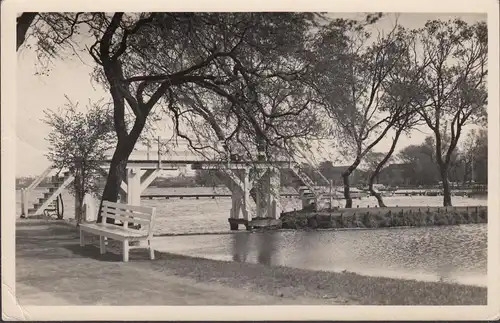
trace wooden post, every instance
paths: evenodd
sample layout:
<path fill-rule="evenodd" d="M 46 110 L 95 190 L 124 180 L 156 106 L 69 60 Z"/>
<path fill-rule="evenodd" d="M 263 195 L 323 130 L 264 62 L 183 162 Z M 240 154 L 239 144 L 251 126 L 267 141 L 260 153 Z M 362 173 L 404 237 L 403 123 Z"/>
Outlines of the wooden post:
<path fill-rule="evenodd" d="M 75 194 L 75 219 L 78 225 L 79 224 L 81 223 L 83 210 L 82 205 L 83 196 L 81 191 L 81 187 L 80 185 L 82 180 L 81 175 L 81 162 L 82 162 L 81 158 L 76 157 L 74 161 L 75 173 L 74 182 L 73 182 Z"/>
<path fill-rule="evenodd" d="M 130 205 L 135 205 L 140 206 L 141 184 L 141 168 L 127 168 L 127 203 Z"/>
<path fill-rule="evenodd" d="M 333 191 L 333 180 L 330 180 L 329 183 L 330 184 L 329 187 L 329 195 L 330 195 L 329 197 L 330 209 L 334 208 L 333 207 L 333 195 L 332 197 Z"/>
<path fill-rule="evenodd" d="M 150 158 L 150 141 L 148 138 L 147 143 L 147 159 L 149 162 Z"/>
<path fill-rule="evenodd" d="M 237 219 L 239 218 L 241 202 L 241 195 L 238 188 L 237 187 L 233 187 L 235 188 L 232 191 L 232 203 L 231 216 L 233 219 Z"/>
<path fill-rule="evenodd" d="M 248 206 L 250 201 L 250 193 L 249 172 L 248 168 L 244 167 L 246 168 L 243 171 L 243 187 L 242 206 L 242 210 L 244 219 L 248 221 L 252 219 L 249 219 L 249 210 Z"/>
<path fill-rule="evenodd" d="M 21 190 L 21 206 L 22 208 L 21 213 L 21 217 L 27 217 L 28 215 L 27 207 L 26 190 L 27 189 L 23 188 Z"/>
<path fill-rule="evenodd" d="M 257 179 L 255 184 L 256 192 L 256 216 L 257 218 L 261 218 L 262 216 L 262 210 L 261 206 L 262 202 L 261 200 L 262 198 L 262 194 L 261 189 L 262 191 L 261 179 Z"/>
<path fill-rule="evenodd" d="M 161 164 L 161 149 L 160 138 L 159 135 L 157 139 L 158 143 L 158 168 L 160 169 L 162 165 Z"/>
<path fill-rule="evenodd" d="M 267 208 L 268 206 L 267 215 L 268 218 L 277 219 L 280 213 L 279 209 L 280 187 L 280 176 L 278 169 L 275 167 L 271 167 L 268 172 L 269 172 L 268 176 L 266 180 L 267 192 L 266 191 L 267 199 Z"/>

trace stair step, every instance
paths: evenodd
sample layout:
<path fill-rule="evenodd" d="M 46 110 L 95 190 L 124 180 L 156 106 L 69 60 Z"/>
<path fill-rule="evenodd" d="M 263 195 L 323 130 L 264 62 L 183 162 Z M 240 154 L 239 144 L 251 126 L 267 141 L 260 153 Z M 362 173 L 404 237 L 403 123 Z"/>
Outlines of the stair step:
<path fill-rule="evenodd" d="M 57 175 L 53 175 L 55 176 L 52 176 L 51 180 L 52 181 L 50 182 L 55 184 L 60 182 L 64 180 L 64 177 L 61 177 Z"/>

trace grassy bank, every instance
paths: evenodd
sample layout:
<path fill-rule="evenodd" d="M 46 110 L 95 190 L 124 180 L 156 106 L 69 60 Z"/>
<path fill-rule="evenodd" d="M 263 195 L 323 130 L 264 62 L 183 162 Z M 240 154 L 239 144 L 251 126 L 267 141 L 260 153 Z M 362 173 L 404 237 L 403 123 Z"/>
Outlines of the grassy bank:
<path fill-rule="evenodd" d="M 283 213 L 280 217 L 283 229 L 304 229 L 308 228 L 313 229 L 340 228 L 376 228 L 409 226 L 412 227 L 451 225 L 481 223 L 487 223 L 487 207 L 483 206 L 473 207 L 399 207 L 375 208 L 363 208 L 311 211 L 302 210 Z"/>
<path fill-rule="evenodd" d="M 255 304 L 349 305 L 486 305 L 487 288 L 438 282 L 427 282 L 364 276 L 348 272 L 339 273 L 298 269 L 279 266 L 267 266 L 259 264 L 220 261 L 156 252 L 156 260 L 150 262 L 147 252 L 140 250 L 131 250 L 130 263 L 122 264 L 118 246 L 111 242 L 106 255 L 100 255 L 96 242 L 83 248 L 78 245 L 78 235 L 75 228 L 62 222 L 57 223 L 37 221 L 39 223 L 19 222 L 16 232 L 16 279 L 23 287 L 23 295 L 16 295 L 21 299 L 30 299 L 38 304 L 45 300 L 33 296 L 34 291 L 62 299 L 67 303 L 79 305 L 245 305 Z"/>

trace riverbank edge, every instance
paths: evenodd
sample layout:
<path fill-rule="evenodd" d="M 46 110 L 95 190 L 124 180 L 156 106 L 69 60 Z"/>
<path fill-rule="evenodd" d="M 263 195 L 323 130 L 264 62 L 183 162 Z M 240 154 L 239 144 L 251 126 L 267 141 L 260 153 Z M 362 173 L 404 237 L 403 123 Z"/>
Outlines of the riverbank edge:
<path fill-rule="evenodd" d="M 369 229 L 436 226 L 487 223 L 488 217 L 487 206 L 442 207 L 419 207 L 414 207 L 359 208 L 322 210 L 315 211 L 313 210 L 298 210 L 282 213 L 280 217 L 281 223 L 281 229 L 295 230 L 320 229 Z"/>
<path fill-rule="evenodd" d="M 397 226 L 379 227 L 319 227 L 313 228 L 308 226 L 304 226 L 300 228 L 264 228 L 266 227 L 254 229 L 250 231 L 243 230 L 235 231 L 222 231 L 200 232 L 171 233 L 167 232 L 163 233 L 156 233 L 152 235 L 155 237 L 164 237 L 191 236 L 214 235 L 223 235 L 246 234 L 253 232 L 271 231 L 280 232 L 314 231 L 321 232 L 349 231 L 366 230 L 389 229 L 408 229 L 421 227 L 422 226 L 402 225 Z M 73 218 L 59 220 L 48 217 L 42 216 L 37 218 L 26 218 L 24 219 L 18 218 L 15 223 L 30 223 L 34 224 L 39 223 L 59 223 L 68 225 L 76 229 L 76 223 Z M 457 225 L 480 224 L 487 224 L 487 220 L 483 222 L 472 222 L 466 223 L 444 224 L 446 225 Z M 314 217 L 314 212 L 308 214 L 308 216 Z M 442 223 L 438 226 L 445 226 Z M 426 225 L 429 226 L 436 226 L 438 225 Z"/>
<path fill-rule="evenodd" d="M 303 298 L 306 306 L 308 298 L 313 302 L 321 301 L 326 304 L 363 305 L 487 305 L 487 288 L 446 282 L 427 282 L 414 280 L 367 276 L 349 272 L 334 272 L 309 270 L 280 266 L 272 266 L 243 262 L 215 260 L 156 251 L 156 260 L 150 262 L 146 251 L 138 249 L 131 250 L 129 265 L 135 266 L 169 275 L 193 279 L 199 282 L 219 284 L 238 289 L 284 298 Z M 51 228 L 61 225 L 74 232 L 73 245 L 78 245 L 77 233 L 75 226 L 61 221 L 22 221 L 15 226 L 31 225 L 40 225 Z M 98 257 L 122 259 L 119 244 L 111 243 L 108 249 L 109 253 Z M 36 230 L 30 230 L 30 236 L 36 235 Z M 98 247 L 94 244 L 93 248 L 98 252 Z"/>

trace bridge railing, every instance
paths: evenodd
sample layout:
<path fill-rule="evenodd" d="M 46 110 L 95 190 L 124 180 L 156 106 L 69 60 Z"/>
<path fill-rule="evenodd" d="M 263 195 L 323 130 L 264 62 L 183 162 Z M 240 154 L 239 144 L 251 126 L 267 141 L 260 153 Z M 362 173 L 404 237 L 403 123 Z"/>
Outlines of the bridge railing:
<path fill-rule="evenodd" d="M 163 160 L 206 160 L 220 159 L 220 155 L 219 152 L 223 152 L 224 148 L 222 142 L 198 141 L 193 141 L 193 144 L 197 147 L 212 147 L 212 149 L 205 149 L 197 151 L 191 148 L 187 140 L 176 140 L 161 138 L 156 138 L 136 143 L 135 147 L 128 160 L 156 160 L 160 162 Z M 115 150 L 111 149 L 107 151 L 107 156 L 110 160 Z"/>

